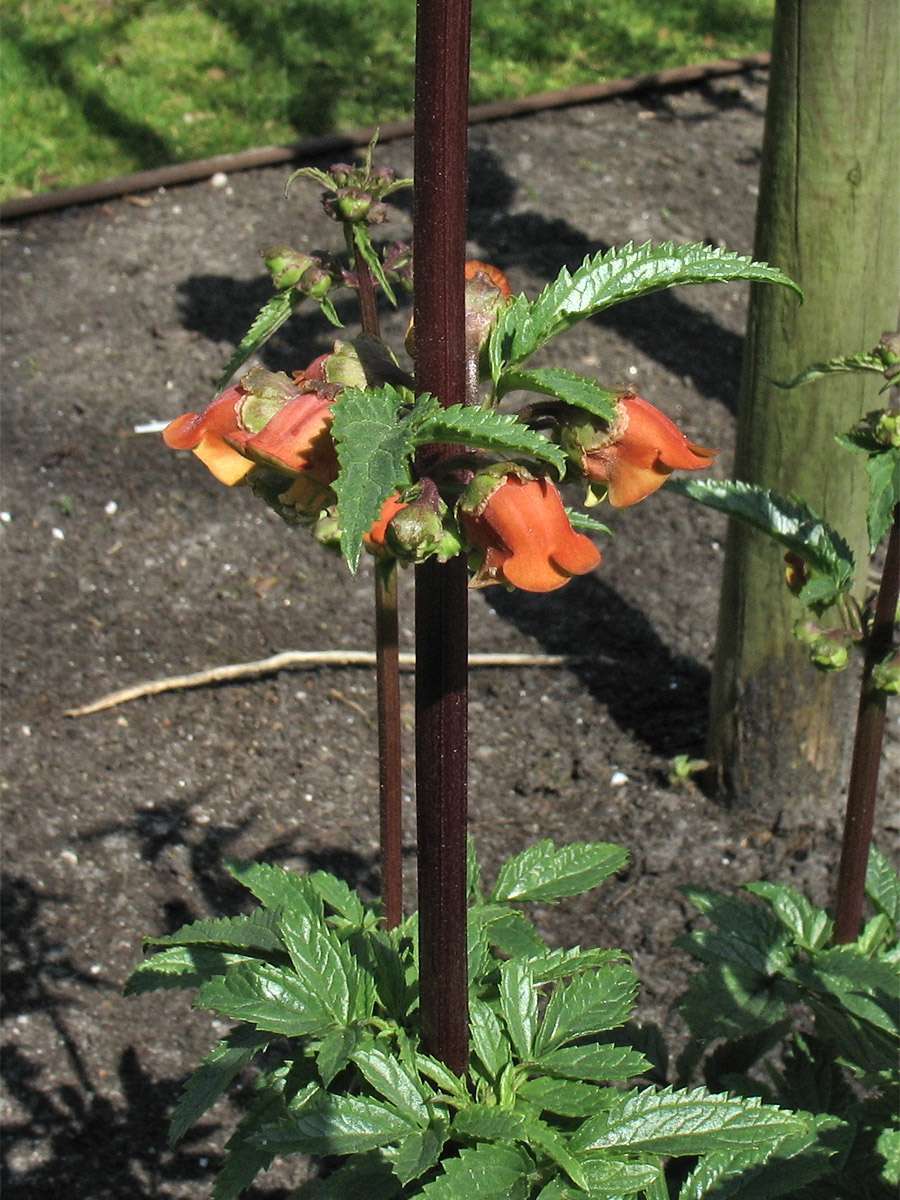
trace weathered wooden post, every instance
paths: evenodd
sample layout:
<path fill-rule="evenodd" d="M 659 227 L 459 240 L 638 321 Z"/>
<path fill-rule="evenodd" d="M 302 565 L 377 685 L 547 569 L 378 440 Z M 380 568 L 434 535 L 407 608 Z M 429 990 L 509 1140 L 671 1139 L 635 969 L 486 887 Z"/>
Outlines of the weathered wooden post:
<path fill-rule="evenodd" d="M 793 378 L 810 363 L 874 347 L 884 329 L 896 326 L 900 285 L 900 177 L 895 166 L 900 137 L 900 4 L 895 0 L 835 0 L 827 4 L 777 0 L 754 256 L 778 266 L 801 285 L 806 297 L 804 305 L 788 289 L 752 284 L 735 467 L 735 477 L 801 496 L 849 539 L 859 562 L 867 553 L 864 519 L 867 486 L 863 460 L 838 449 L 833 437 L 878 403 L 870 375 L 834 375 L 804 390 L 785 392 L 771 381 Z M 780 810 L 788 821 L 837 796 L 843 788 L 857 679 L 855 671 L 826 677 L 811 666 L 790 632 L 798 614 L 783 581 L 780 553 L 771 540 L 732 520 L 726 558 L 712 696 L 709 757 L 719 792 L 770 815 Z"/>

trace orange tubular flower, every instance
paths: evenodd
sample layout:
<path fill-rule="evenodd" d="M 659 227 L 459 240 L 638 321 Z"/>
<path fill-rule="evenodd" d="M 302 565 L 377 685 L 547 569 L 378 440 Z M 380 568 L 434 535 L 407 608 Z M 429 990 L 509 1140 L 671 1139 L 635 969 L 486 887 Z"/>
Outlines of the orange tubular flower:
<path fill-rule="evenodd" d="M 384 556 L 389 554 L 385 544 L 387 528 L 392 518 L 400 511 L 406 507 L 406 503 L 400 500 L 399 493 L 395 493 L 384 502 L 379 519 L 374 522 L 369 532 L 363 536 L 366 545 L 373 553 Z"/>
<path fill-rule="evenodd" d="M 188 413 L 174 419 L 163 432 L 165 443 L 174 449 L 191 449 L 218 480 L 230 486 L 241 482 L 255 463 L 225 442 L 224 436 L 240 431 L 239 412 L 247 392 L 238 383 L 219 395 L 201 414 Z"/>
<path fill-rule="evenodd" d="M 254 461 L 294 476 L 302 472 L 321 484 L 330 485 L 338 475 L 337 455 L 330 433 L 332 419 L 331 400 L 315 392 L 308 392 L 291 399 L 273 415 L 259 432 L 253 433 L 242 430 L 226 433 L 225 438 L 228 445 Z"/>
<path fill-rule="evenodd" d="M 501 582 L 531 592 L 548 592 L 564 586 L 573 576 L 588 573 L 599 564 L 602 556 L 590 539 L 572 528 L 558 492 L 547 479 L 524 477 L 514 470 L 500 476 L 498 484 L 479 500 L 491 478 L 478 475 L 460 504 L 459 517 L 466 537 L 482 558 L 472 583 L 473 588 Z"/>
<path fill-rule="evenodd" d="M 670 419 L 639 396 L 624 395 L 617 402 L 617 418 L 610 426 L 589 419 L 562 436 L 569 452 L 574 454 L 588 480 L 607 485 L 609 502 L 616 507 L 627 507 L 641 500 L 659 488 L 674 469 L 695 470 L 707 468 L 718 451 L 692 444 Z"/>

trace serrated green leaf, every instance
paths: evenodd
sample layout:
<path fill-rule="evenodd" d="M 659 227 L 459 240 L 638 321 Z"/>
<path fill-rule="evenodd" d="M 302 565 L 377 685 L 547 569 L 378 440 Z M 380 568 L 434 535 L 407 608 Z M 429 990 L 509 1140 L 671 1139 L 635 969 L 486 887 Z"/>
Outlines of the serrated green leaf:
<path fill-rule="evenodd" d="M 646 1152 L 676 1156 L 699 1154 L 758 1145 L 763 1140 L 807 1135 L 810 1123 L 795 1114 L 764 1105 L 753 1099 L 736 1099 L 723 1095 L 714 1095 L 701 1088 L 683 1092 L 668 1088 L 661 1091 L 649 1089 L 623 1095 L 622 1104 L 588 1120 L 573 1134 L 570 1145 L 573 1152 L 621 1147 L 633 1152 Z"/>
<path fill-rule="evenodd" d="M 638 981 L 631 967 L 619 964 L 608 966 L 600 970 L 578 976 L 567 985 L 557 985 L 546 1006 L 534 1044 L 534 1054 L 539 1061 L 550 1052 L 579 1037 L 605 1032 L 624 1024 L 631 1016 L 638 987 Z"/>
<path fill-rule="evenodd" d="M 214 977 L 224 975 L 231 966 L 246 961 L 245 955 L 233 955 L 200 946 L 176 946 L 160 952 L 137 966 L 126 983 L 124 990 L 126 996 L 142 994 L 155 990 L 178 988 L 196 988 Z"/>
<path fill-rule="evenodd" d="M 305 877 L 325 903 L 351 925 L 362 928 L 369 914 L 356 892 L 344 881 L 325 871 L 315 871 Z"/>
<path fill-rule="evenodd" d="M 341 551 L 352 572 L 357 570 L 363 537 L 380 515 L 384 501 L 396 491 L 410 482 L 409 460 L 414 448 L 412 421 L 399 419 L 405 402 L 393 387 L 387 385 L 377 389 L 345 388 L 334 402 L 332 432 L 337 448 L 340 472 L 333 486 L 337 495 L 341 527 Z"/>
<path fill-rule="evenodd" d="M 249 1026 L 239 1026 L 202 1058 L 200 1065 L 188 1080 L 173 1113 L 169 1134 L 169 1146 L 175 1146 L 184 1135 L 215 1103 L 229 1085 L 252 1060 L 255 1055 L 269 1044 L 272 1037 Z"/>
<path fill-rule="evenodd" d="M 570 1152 L 563 1136 L 538 1117 L 529 1115 L 526 1119 L 523 1134 L 528 1145 L 540 1148 L 555 1164 L 561 1168 L 577 1187 L 587 1188 L 588 1184 L 585 1174 L 579 1162 Z"/>
<path fill-rule="evenodd" d="M 336 1075 L 347 1066 L 352 1054 L 364 1036 L 359 1026 L 349 1025 L 332 1030 L 323 1037 L 316 1052 L 316 1065 L 323 1088 L 329 1088 Z"/>
<path fill-rule="evenodd" d="M 309 911 L 316 900 L 316 894 L 307 877 L 281 867 L 262 862 L 256 862 L 248 860 L 226 859 L 225 866 L 231 876 L 246 888 L 267 908 L 279 912 L 287 906 L 298 905 Z"/>
<path fill-rule="evenodd" d="M 698 243 L 679 246 L 669 243 L 657 246 L 647 243 L 639 247 L 630 244 L 588 257 L 574 275 L 564 267 L 558 277 L 531 304 L 520 297 L 501 312 L 490 339 L 489 348 L 493 378 L 498 379 L 503 370 L 517 366 L 553 337 L 580 321 L 618 303 L 677 285 L 745 280 L 766 281 L 783 284 L 800 293 L 798 286 L 776 269 L 725 250 Z"/>
<path fill-rule="evenodd" d="M 701 912 L 719 927 L 718 932 L 695 930 L 677 943 L 705 962 L 730 962 L 741 968 L 749 968 L 764 977 L 773 976 L 788 965 L 791 957 L 788 947 L 788 935 L 783 925 L 769 909 L 742 896 L 728 896 L 707 888 L 687 886 L 679 890 Z"/>
<path fill-rule="evenodd" d="M 442 1163 L 443 1173 L 420 1190 L 423 1200 L 526 1200 L 533 1188 L 529 1177 L 534 1168 L 534 1161 L 521 1147 L 481 1143 L 475 1147 L 462 1149 L 457 1157 L 444 1159 Z"/>
<path fill-rule="evenodd" d="M 386 1103 L 365 1097 L 328 1093 L 321 1090 L 296 1116 L 297 1150 L 308 1154 L 325 1155 L 357 1154 L 402 1141 L 418 1128 L 407 1116 Z"/>
<path fill-rule="evenodd" d="M 352 1019 L 351 998 L 355 991 L 357 968 L 346 946 L 324 922 L 324 917 L 317 913 L 309 913 L 295 905 L 284 910 L 278 922 L 294 968 L 305 987 L 316 995 L 320 1007 L 330 1014 L 335 1025 L 345 1025 Z"/>
<path fill-rule="evenodd" d="M 551 840 L 545 839 L 507 861 L 501 869 L 490 897 L 491 901 L 552 901 L 584 892 L 597 886 L 611 874 L 623 868 L 628 858 L 627 851 L 616 845 L 604 843 L 573 843 L 557 849 Z"/>
<path fill-rule="evenodd" d="M 251 1099 L 246 1114 L 226 1144 L 224 1160 L 215 1180 L 212 1191 L 213 1200 L 235 1200 L 248 1188 L 259 1173 L 270 1166 L 277 1153 L 277 1148 L 268 1146 L 264 1139 L 256 1140 L 259 1130 L 285 1118 L 286 1112 L 283 1096 L 276 1091 L 271 1089 L 259 1093 Z"/>
<path fill-rule="evenodd" d="M 494 410 L 456 405 L 443 409 L 439 408 L 424 420 L 414 421 L 416 446 L 438 443 L 469 446 L 495 453 L 513 456 L 528 455 L 553 465 L 561 478 L 565 471 L 567 460 L 563 451 L 545 437 L 521 423 L 514 415 L 501 413 Z"/>
<path fill-rule="evenodd" d="M 852 1135 L 850 1128 L 833 1117 L 804 1114 L 811 1128 L 802 1134 L 776 1139 L 761 1138 L 758 1144 L 731 1151 L 721 1151 L 704 1155 L 682 1186 L 677 1200 L 764 1200 L 784 1196 L 796 1196 L 808 1184 L 830 1173 L 834 1156 L 848 1144 Z"/>
<path fill-rule="evenodd" d="M 834 947 L 815 956 L 811 962 L 798 964 L 794 971 L 797 981 L 812 992 L 830 994 L 839 1000 L 842 1007 L 855 1016 L 880 1029 L 894 1039 L 898 1039 L 898 1012 L 900 1008 L 900 977 L 895 966 L 881 961 L 863 956 L 853 944 Z"/>
<path fill-rule="evenodd" d="M 546 944 L 527 917 L 521 912 L 508 909 L 486 924 L 486 935 L 490 944 L 506 956 L 527 958 L 538 957 L 546 950 Z"/>
<path fill-rule="evenodd" d="M 412 1122 L 423 1127 L 429 1122 L 429 1114 L 421 1084 L 416 1074 L 405 1066 L 398 1058 L 370 1039 L 353 1053 L 352 1058 L 365 1078 L 374 1089 Z"/>
<path fill-rule="evenodd" d="M 830 939 L 833 924 L 824 910 L 816 908 L 800 893 L 790 886 L 763 881 L 746 885 L 746 890 L 768 902 L 784 925 L 791 933 L 797 945 L 812 952 L 819 949 Z"/>
<path fill-rule="evenodd" d="M 647 1200 L 656 1200 L 655 1185 L 660 1182 L 665 1188 L 663 1170 L 658 1162 L 637 1160 L 628 1161 L 598 1153 L 592 1153 L 579 1157 L 589 1188 L 590 1200 L 617 1200 L 621 1197 L 643 1196 Z M 668 1193 L 666 1189 L 658 1193 L 662 1197 L 667 1197 Z"/>
<path fill-rule="evenodd" d="M 603 389 L 592 380 L 563 368 L 554 367 L 527 371 L 509 371 L 502 374 L 496 382 L 496 390 L 498 398 L 515 389 L 549 396 L 581 409 L 610 422 L 616 419 L 616 405 L 618 393 Z"/>
<path fill-rule="evenodd" d="M 490 1078 L 496 1080 L 502 1071 L 511 1062 L 511 1044 L 505 1033 L 499 1017 L 489 1005 L 477 997 L 470 997 L 469 1004 L 470 1031 L 473 1049 Z"/>
<path fill-rule="evenodd" d="M 230 968 L 225 975 L 214 978 L 201 987 L 194 1002 L 194 1007 L 210 1009 L 230 1018 L 251 1023 L 259 1029 L 290 1036 L 326 1033 L 338 1023 L 312 986 L 292 972 L 265 963 L 244 961 Z"/>
<path fill-rule="evenodd" d="M 420 1074 L 430 1079 L 446 1092 L 460 1100 L 467 1103 L 470 1099 L 467 1084 L 465 1078 L 457 1076 L 446 1067 L 442 1062 L 427 1055 L 415 1053 L 415 1065 Z"/>
<path fill-rule="evenodd" d="M 539 1110 L 570 1117 L 586 1117 L 596 1115 L 602 1103 L 603 1090 L 594 1085 L 578 1080 L 552 1078 L 547 1075 L 540 1075 L 525 1081 L 518 1087 L 518 1094 L 522 1099 L 531 1103 Z"/>
<path fill-rule="evenodd" d="M 256 908 L 248 914 L 231 917 L 197 921 L 183 927 L 175 933 L 161 937 L 145 939 L 145 946 L 203 945 L 237 953 L 284 954 L 286 950 L 278 928 L 277 914 L 264 908 Z"/>
<path fill-rule="evenodd" d="M 828 525 L 801 500 L 795 497 L 788 499 L 766 488 L 741 481 L 671 478 L 663 485 L 669 490 L 746 522 L 798 555 L 814 571 L 825 577 L 832 585 L 833 597 L 830 603 L 852 585 L 855 563 L 853 553 L 843 537 Z"/>
<path fill-rule="evenodd" d="M 289 318 L 305 297 L 291 288 L 277 293 L 268 300 L 258 314 L 250 328 L 241 340 L 216 384 L 216 391 L 220 392 L 224 389 L 237 369 L 258 351 Z"/>
<path fill-rule="evenodd" d="M 613 949 L 591 948 L 587 949 L 562 947 L 552 950 L 547 950 L 539 955 L 528 957 L 528 966 L 536 982 L 543 983 L 550 982 L 614 963 L 621 963 L 625 956 L 621 950 Z"/>
<path fill-rule="evenodd" d="M 450 1128 L 450 1136 L 457 1140 L 482 1140 L 492 1142 L 512 1142 L 518 1140 L 525 1140 L 526 1116 L 521 1112 L 492 1105 L 473 1103 L 454 1115 Z"/>
<path fill-rule="evenodd" d="M 887 447 L 868 458 L 866 465 L 869 482 L 870 496 L 867 513 L 867 517 L 870 545 L 870 553 L 874 554 L 878 546 L 891 527 L 894 509 L 900 502 L 900 447 Z"/>
<path fill-rule="evenodd" d="M 888 916 L 892 923 L 895 931 L 900 927 L 900 877 L 888 858 L 874 845 L 870 846 L 865 884 L 867 896 L 879 911 Z"/>
<path fill-rule="evenodd" d="M 500 1009 L 513 1045 L 521 1059 L 527 1059 L 531 1057 L 537 1023 L 538 1003 L 538 994 L 535 988 L 535 980 L 526 963 L 514 958 L 500 965 Z"/>
<path fill-rule="evenodd" d="M 428 1128 L 411 1134 L 401 1142 L 393 1159 L 393 1171 L 403 1184 L 419 1178 L 437 1164 L 448 1136 L 449 1124 L 443 1117 L 433 1121 Z M 358 1195 L 364 1195 L 369 1200 L 367 1192 L 353 1195 L 352 1200 L 358 1200 Z"/>
<path fill-rule="evenodd" d="M 771 380 L 777 387 L 787 390 L 793 389 L 825 376 L 837 373 L 868 371 L 884 376 L 885 365 L 881 354 L 876 352 L 864 352 L 851 354 L 812 364 L 791 380 L 785 381 Z"/>
<path fill-rule="evenodd" d="M 378 1152 L 365 1155 L 357 1155 L 347 1161 L 326 1177 L 309 1181 L 291 1193 L 290 1200 L 358 1200 L 363 1197 L 367 1200 L 394 1200 L 402 1195 L 402 1184 L 389 1163 Z"/>
<path fill-rule="evenodd" d="M 612 537 L 613 533 L 610 527 L 585 513 L 566 507 L 566 513 L 573 528 L 582 532 L 602 534 Z"/>
<path fill-rule="evenodd" d="M 575 1046 L 566 1046 L 549 1052 L 539 1058 L 540 1068 L 549 1075 L 597 1083 L 629 1080 L 643 1074 L 650 1065 L 644 1055 L 629 1047 L 612 1044 L 589 1043 Z"/>

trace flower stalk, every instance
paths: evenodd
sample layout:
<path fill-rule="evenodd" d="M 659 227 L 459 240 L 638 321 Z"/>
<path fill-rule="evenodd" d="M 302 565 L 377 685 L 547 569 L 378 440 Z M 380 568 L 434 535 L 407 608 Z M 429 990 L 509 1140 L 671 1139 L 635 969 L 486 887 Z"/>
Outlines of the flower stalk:
<path fill-rule="evenodd" d="M 838 876 L 834 936 L 834 941 L 839 944 L 855 941 L 859 935 L 865 894 L 865 881 L 873 830 L 875 807 L 884 734 L 887 693 L 873 679 L 873 671 L 889 651 L 892 641 L 900 591 L 900 504 L 894 509 L 885 562 L 871 626 L 866 644 Z"/>

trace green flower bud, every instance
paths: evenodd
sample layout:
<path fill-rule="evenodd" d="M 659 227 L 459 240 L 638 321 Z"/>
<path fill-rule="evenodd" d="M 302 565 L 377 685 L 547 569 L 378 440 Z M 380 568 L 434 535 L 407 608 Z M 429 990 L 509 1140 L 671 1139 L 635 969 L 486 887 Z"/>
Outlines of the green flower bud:
<path fill-rule="evenodd" d="M 872 670 L 871 678 L 875 687 L 889 695 L 900 695 L 900 652 L 893 650 L 882 662 L 875 665 Z"/>
<path fill-rule="evenodd" d="M 304 274 L 314 263 L 314 258 L 287 246 L 278 246 L 260 252 L 265 264 L 271 275 L 275 287 L 280 290 L 284 290 L 295 285 Z"/>

